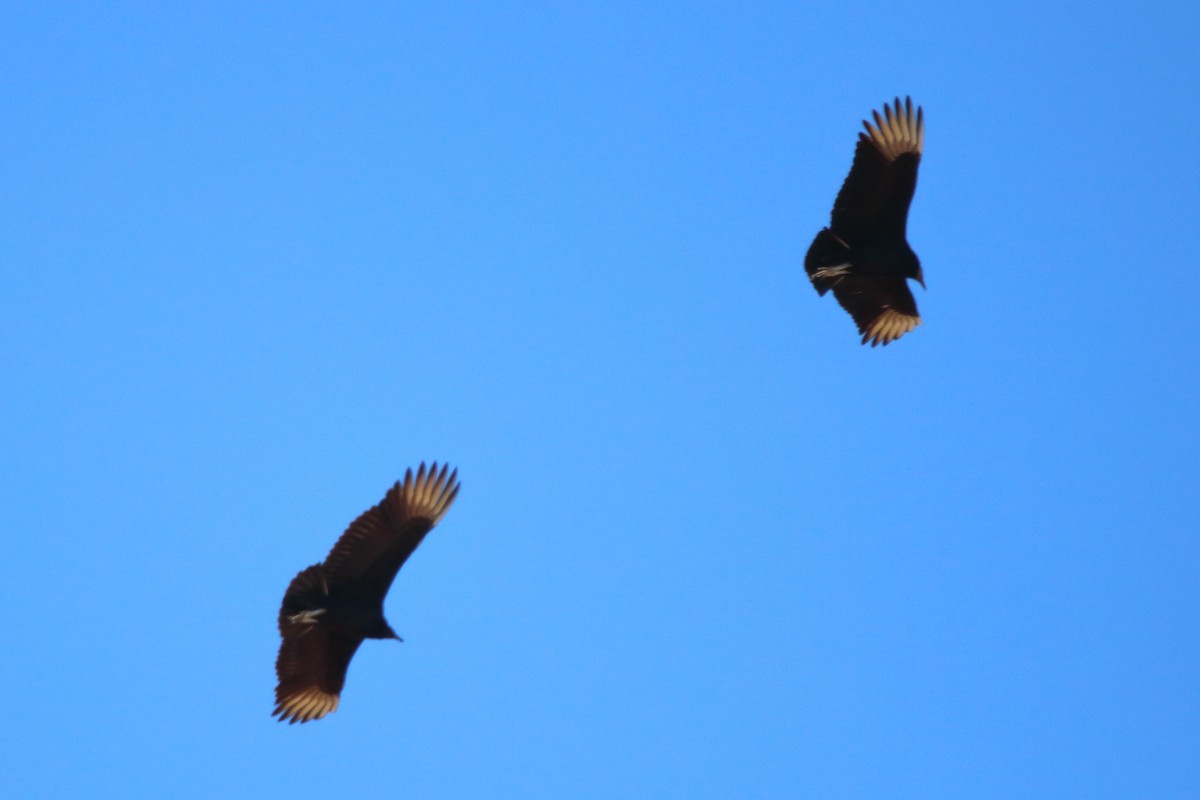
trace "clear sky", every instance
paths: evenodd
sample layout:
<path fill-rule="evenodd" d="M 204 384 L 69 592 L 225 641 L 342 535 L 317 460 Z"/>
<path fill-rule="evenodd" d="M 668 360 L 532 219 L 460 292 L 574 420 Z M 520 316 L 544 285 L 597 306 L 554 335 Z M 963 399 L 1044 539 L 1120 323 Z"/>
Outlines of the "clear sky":
<path fill-rule="evenodd" d="M 821 798 L 1194 798 L 1200 796 L 1200 409 L 1197 402 L 1200 14 L 1194 3 L 606 2 L 600 3 L 0 3 L 0 529 L 4 536 L 1 793 L 6 797 Z M 385 609 L 405 643 L 367 642 L 354 660 L 338 714 L 305 727 L 272 721 L 278 606 L 286 585 L 412 465 L 436 458 L 459 467 L 459 501 L 399 575 Z M 915 291 L 925 324 L 888 348 L 862 348 L 848 315 L 809 286 L 801 262 L 849 167 L 861 118 L 906 93 L 926 109 L 926 151 L 908 229 L 929 286 Z"/>

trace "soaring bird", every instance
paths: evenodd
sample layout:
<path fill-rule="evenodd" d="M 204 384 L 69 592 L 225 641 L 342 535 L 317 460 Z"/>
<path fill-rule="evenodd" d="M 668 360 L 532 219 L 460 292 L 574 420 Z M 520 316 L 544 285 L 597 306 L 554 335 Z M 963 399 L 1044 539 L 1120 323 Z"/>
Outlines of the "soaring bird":
<path fill-rule="evenodd" d="M 914 112 L 910 97 L 902 105 L 898 97 L 892 106 L 884 105 L 883 114 L 873 112 L 874 124 L 864 121 L 865 133 L 860 132 L 852 167 L 835 201 L 830 226 L 819 231 L 805 257 L 805 270 L 820 296 L 832 289 L 837 300 L 856 322 L 864 344 L 889 344 L 922 323 L 906 279 L 924 284 L 921 264 L 906 240 L 907 215 L 915 189 L 924 140 L 923 110 L 918 106 Z"/>
<path fill-rule="evenodd" d="M 446 513 L 458 494 L 457 469 L 447 475 L 448 465 L 439 469 L 435 461 L 427 472 L 423 462 L 414 477 L 411 469 L 388 491 L 381 502 L 360 515 L 340 537 L 323 563 L 307 567 L 292 580 L 283 599 L 278 621 L 282 641 L 276 663 L 277 680 L 275 716 L 290 723 L 312 721 L 337 710 L 349 662 L 364 639 L 399 639 L 383 616 L 383 601 L 398 571 L 428 533 Z"/>

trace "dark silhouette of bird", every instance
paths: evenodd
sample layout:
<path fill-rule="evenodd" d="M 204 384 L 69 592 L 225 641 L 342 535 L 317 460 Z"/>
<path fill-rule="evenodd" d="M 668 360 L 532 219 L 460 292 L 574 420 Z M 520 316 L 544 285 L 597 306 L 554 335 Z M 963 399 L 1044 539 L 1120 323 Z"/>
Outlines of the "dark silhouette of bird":
<path fill-rule="evenodd" d="M 411 469 L 389 490 L 381 502 L 360 515 L 340 537 L 323 563 L 307 567 L 292 580 L 284 596 L 278 622 L 282 640 L 276 664 L 277 679 L 275 716 L 290 723 L 311 721 L 336 711 L 349 662 L 364 639 L 400 639 L 383 616 L 383 602 L 397 572 L 450 507 L 458 493 L 457 470 L 447 474 L 448 464 L 440 469 L 435 461 L 427 472 L 423 462 L 414 476 Z"/>
<path fill-rule="evenodd" d="M 818 293 L 823 296 L 829 290 L 856 322 L 864 344 L 889 344 L 922 323 L 907 278 L 925 285 L 920 262 L 906 240 L 907 215 L 915 189 L 924 140 L 924 124 L 922 108 L 913 109 L 910 97 L 902 105 L 898 97 L 892 106 L 884 105 L 883 115 L 873 111 L 874 125 L 864 120 L 865 133 L 860 132 L 852 167 L 834 203 L 830 225 L 818 233 L 806 254 L 805 269 Z"/>

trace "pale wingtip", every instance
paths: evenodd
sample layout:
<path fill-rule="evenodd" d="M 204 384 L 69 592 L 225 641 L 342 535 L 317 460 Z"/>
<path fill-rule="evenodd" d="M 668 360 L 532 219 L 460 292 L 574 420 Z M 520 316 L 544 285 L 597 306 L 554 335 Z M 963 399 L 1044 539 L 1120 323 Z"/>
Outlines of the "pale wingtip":
<path fill-rule="evenodd" d="M 886 102 L 882 104 L 882 113 L 876 109 L 871 112 L 874 123 L 864 120 L 863 124 L 867 132 L 865 138 L 872 142 L 883 155 L 892 160 L 904 154 L 922 155 L 924 143 L 924 129 L 923 110 L 921 106 L 914 107 L 910 96 L 906 95 L 903 101 L 897 95 L 891 103 Z"/>
<path fill-rule="evenodd" d="M 862 344 L 870 344 L 872 348 L 881 345 L 885 346 L 913 330 L 922 323 L 919 316 L 904 314 L 890 308 L 883 311 L 862 330 Z"/>
<path fill-rule="evenodd" d="M 451 469 L 449 463 L 423 462 L 419 464 L 415 476 L 411 468 L 406 471 L 404 480 L 395 484 L 394 491 L 404 498 L 411 513 L 430 517 L 434 524 L 438 523 L 448 510 L 456 498 L 461 485 L 457 477 L 457 468 Z"/>

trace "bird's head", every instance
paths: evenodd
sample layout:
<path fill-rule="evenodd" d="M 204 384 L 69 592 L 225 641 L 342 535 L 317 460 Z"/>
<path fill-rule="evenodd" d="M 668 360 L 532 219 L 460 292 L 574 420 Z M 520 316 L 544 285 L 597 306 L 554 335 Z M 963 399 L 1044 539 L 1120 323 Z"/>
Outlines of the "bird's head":
<path fill-rule="evenodd" d="M 911 248 L 908 250 L 907 267 L 905 271 L 907 277 L 916 281 L 925 289 L 925 285 L 922 267 L 918 258 Z"/>
<path fill-rule="evenodd" d="M 387 639 L 394 639 L 399 641 L 403 641 L 385 620 L 380 619 L 372 625 L 369 633 L 365 634 L 367 638 L 386 640 Z"/>

